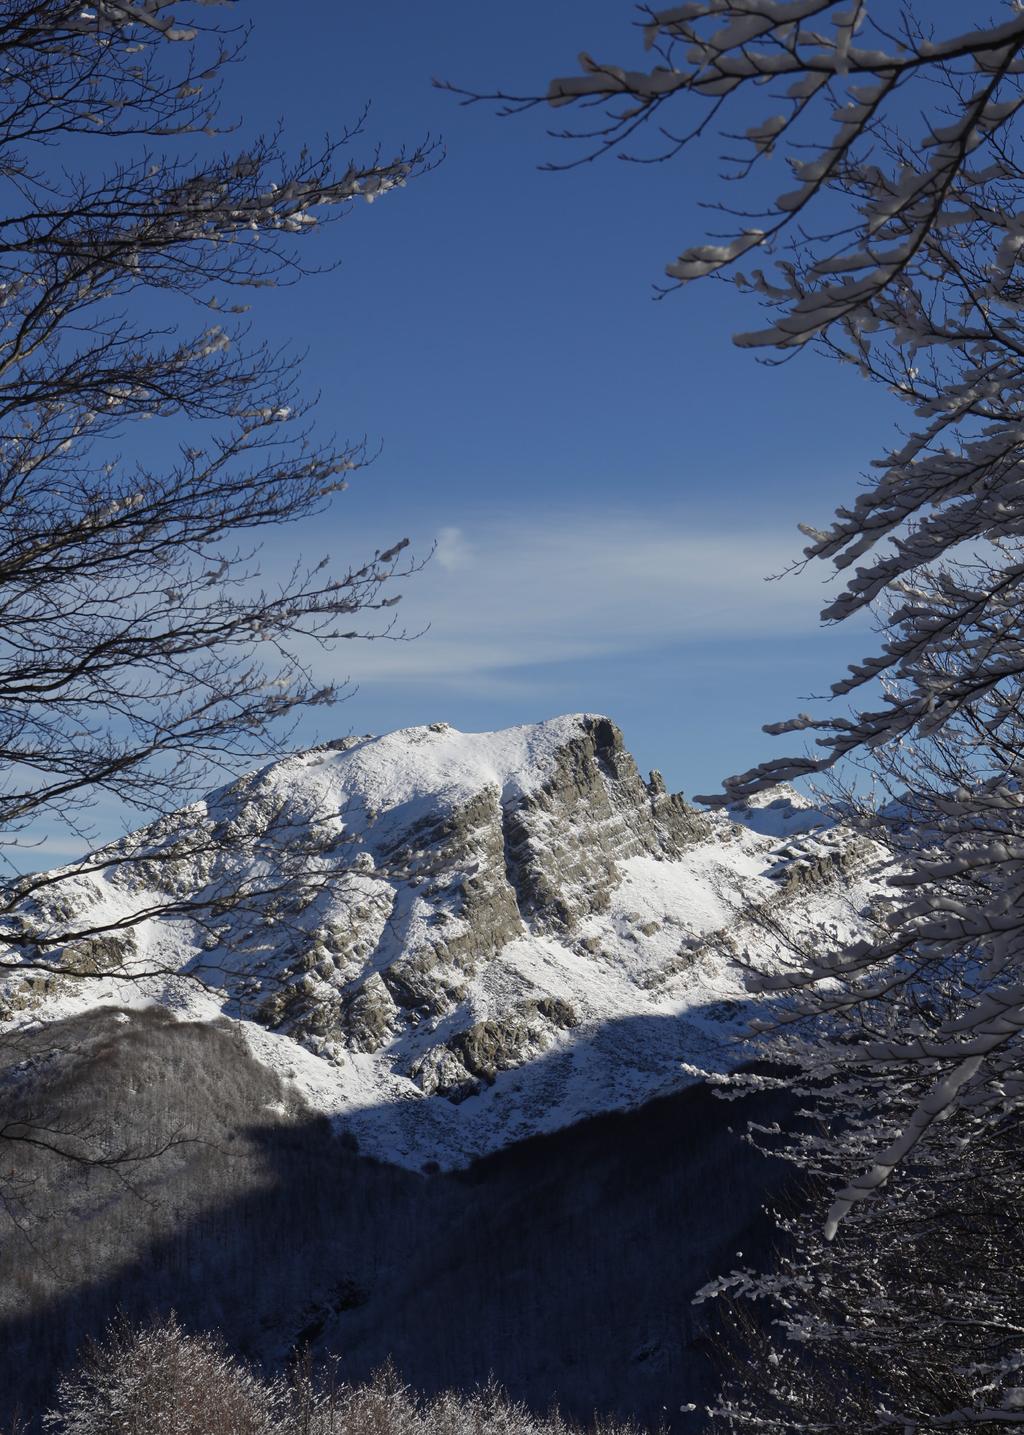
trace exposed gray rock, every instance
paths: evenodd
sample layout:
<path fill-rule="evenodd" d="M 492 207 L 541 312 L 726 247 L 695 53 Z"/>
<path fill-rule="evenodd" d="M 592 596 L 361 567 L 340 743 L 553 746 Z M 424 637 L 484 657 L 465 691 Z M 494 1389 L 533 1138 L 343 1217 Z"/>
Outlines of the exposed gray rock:
<path fill-rule="evenodd" d="M 430 1049 L 412 1065 L 409 1073 L 426 1096 L 438 1095 L 445 1096 L 456 1103 L 477 1092 L 480 1088 L 480 1082 L 474 1078 L 455 1052 L 447 1046 L 441 1045 Z"/>
<path fill-rule="evenodd" d="M 791 896 L 800 891 L 816 891 L 849 877 L 875 859 L 877 850 L 872 843 L 861 837 L 847 832 L 832 833 L 826 838 L 807 838 L 780 849 L 778 862 L 769 872 L 786 894 Z"/>
<path fill-rule="evenodd" d="M 618 728 L 605 717 L 583 719 L 579 738 L 559 750 L 553 775 L 535 792 L 504 810 L 505 869 L 524 916 L 539 930 L 565 931 L 587 914 L 605 910 L 619 878 L 618 861 L 638 855 L 671 858 L 708 834 L 708 820 L 678 797 L 668 795 L 658 773 L 645 785 Z"/>
<path fill-rule="evenodd" d="M 572 1029 L 578 1022 L 571 1004 L 549 997 L 523 1002 L 505 1016 L 480 1022 L 452 1038 L 448 1046 L 461 1060 L 467 1070 L 489 1082 L 493 1081 L 498 1071 L 510 1069 L 522 1064 L 527 1058 L 545 1049 L 554 1030 Z"/>
<path fill-rule="evenodd" d="M 380 974 L 375 972 L 346 1003 L 342 1013 L 343 1033 L 352 1048 L 366 1052 L 374 1052 L 401 1028 L 402 1023 L 399 1009 Z"/>
<path fill-rule="evenodd" d="M 137 951 L 137 942 L 135 934 L 131 929 L 104 933 L 67 944 L 63 950 L 62 965 L 76 975 L 96 975 L 123 966 L 124 962 Z"/>
<path fill-rule="evenodd" d="M 478 1092 L 482 1083 L 491 1084 L 500 1071 L 513 1069 L 546 1050 L 557 1032 L 571 1029 L 577 1025 L 577 1016 L 571 1004 L 559 998 L 545 997 L 522 1001 L 503 1016 L 478 1022 L 451 1038 L 447 1044 L 432 1048 L 412 1065 L 410 1074 L 426 1095 L 442 1095 L 457 1103 Z"/>

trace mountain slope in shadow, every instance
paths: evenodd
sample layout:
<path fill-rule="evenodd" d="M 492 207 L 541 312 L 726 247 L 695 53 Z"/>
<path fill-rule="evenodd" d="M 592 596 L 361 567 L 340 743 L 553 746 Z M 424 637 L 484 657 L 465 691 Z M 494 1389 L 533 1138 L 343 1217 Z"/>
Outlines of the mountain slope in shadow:
<path fill-rule="evenodd" d="M 343 1376 L 358 1380 L 390 1355 L 407 1382 L 425 1391 L 471 1386 L 494 1374 L 515 1397 L 542 1411 L 556 1403 L 581 1418 L 598 1409 L 696 1430 L 700 1417 L 678 1415 L 680 1405 L 710 1399 L 716 1383 L 701 1312 L 691 1297 L 704 1280 L 768 1246 L 772 1229 L 761 1208 L 786 1175 L 740 1140 L 746 1118 L 774 1119 L 780 1108 L 764 1098 L 738 1109 L 697 1086 L 629 1113 L 608 1114 L 513 1146 L 455 1173 L 412 1172 L 360 1155 L 353 1140 L 307 1112 L 275 1075 L 255 1062 L 231 1024 L 178 1022 L 161 1009 L 103 1010 L 28 1031 L 0 1052 L 0 1087 L 5 1111 L 82 1159 L 64 1159 L 23 1141 L 6 1142 L 2 1155 L 6 1216 L 0 1244 L 0 1422 L 19 1406 L 36 1419 L 85 1335 L 97 1334 L 117 1308 L 139 1318 L 174 1308 L 187 1326 L 220 1327 L 234 1350 L 272 1368 L 306 1345 L 318 1356 L 339 1355 Z M 100 1152 L 141 1159 L 89 1164 Z"/>

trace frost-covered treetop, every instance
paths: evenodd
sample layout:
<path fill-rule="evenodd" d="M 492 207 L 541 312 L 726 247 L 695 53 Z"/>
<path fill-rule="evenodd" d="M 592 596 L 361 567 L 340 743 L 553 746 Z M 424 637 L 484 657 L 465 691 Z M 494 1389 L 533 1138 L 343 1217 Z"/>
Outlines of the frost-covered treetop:
<path fill-rule="evenodd" d="M 554 79 L 544 96 L 504 97 L 510 110 L 536 103 L 581 116 L 574 128 L 559 132 L 589 159 L 604 154 L 669 161 L 694 149 L 703 159 L 700 198 L 709 203 L 707 149 L 715 132 L 724 139 L 731 183 L 703 242 L 686 245 L 667 266 L 670 290 L 703 278 L 731 279 L 761 305 L 766 318 L 737 342 L 786 358 L 813 344 L 906 402 L 913 418 L 860 490 L 826 521 L 806 526 L 802 560 L 825 559 L 843 581 L 821 616 L 831 624 L 873 606 L 881 619 L 878 646 L 831 687 L 845 707 L 768 726 L 768 732 L 814 734 L 814 748 L 752 767 L 707 801 L 744 807 L 774 784 L 825 772 L 845 757 L 863 763 L 901 803 L 869 828 L 896 847 L 904 865 L 873 938 L 830 958 L 812 948 L 795 954 L 790 970 L 763 983 L 782 1003 L 771 1019 L 793 1034 L 788 1056 L 811 1090 L 825 1089 L 842 1137 L 803 1148 L 804 1164 L 842 1178 L 828 1230 L 913 1158 L 923 1164 L 945 1130 L 964 1142 L 990 1130 L 1024 1102 L 1024 483 L 1024 163 L 1019 152 L 1024 66 L 1024 6 L 918 8 L 888 0 L 697 0 L 670 8 L 641 10 L 646 59 L 630 65 L 584 54 L 579 74 Z"/>
<path fill-rule="evenodd" d="M 726 137 L 732 163 L 733 203 L 719 206 L 732 231 L 684 249 L 666 268 L 673 288 L 707 276 L 729 278 L 758 298 L 769 316 L 766 325 L 738 336 L 739 344 L 788 351 L 814 342 L 906 400 L 914 415 L 914 429 L 875 461 L 871 484 L 823 526 L 806 525 L 804 557 L 828 559 L 847 581 L 821 614 L 827 623 L 840 620 L 879 600 L 893 605 L 888 641 L 832 687 L 836 696 L 847 696 L 882 676 L 892 687 L 883 706 L 846 719 L 801 717 L 769 728 L 773 732 L 815 729 L 823 754 L 774 760 L 727 782 L 728 801 L 830 766 L 839 758 L 921 728 L 933 733 L 980 692 L 990 692 L 1019 669 L 1018 655 L 992 651 L 991 634 L 1003 630 L 1014 603 L 1012 584 L 985 585 L 984 575 L 933 571 L 961 545 L 1016 537 L 1024 521 L 1017 453 L 1021 430 L 1020 377 L 1024 346 L 1020 257 L 1024 243 L 1024 174 L 1016 155 L 1024 66 L 1024 15 L 1018 6 L 1000 7 L 970 29 L 940 32 L 905 6 L 864 0 L 839 6 L 819 0 L 698 0 L 666 9 L 643 10 L 642 39 L 654 63 L 639 69 L 583 54 L 580 74 L 551 81 L 546 103 L 600 109 L 602 118 L 563 133 L 593 155 L 604 152 L 667 160 L 707 141 L 713 127 Z M 656 141 L 641 154 L 644 135 Z"/>

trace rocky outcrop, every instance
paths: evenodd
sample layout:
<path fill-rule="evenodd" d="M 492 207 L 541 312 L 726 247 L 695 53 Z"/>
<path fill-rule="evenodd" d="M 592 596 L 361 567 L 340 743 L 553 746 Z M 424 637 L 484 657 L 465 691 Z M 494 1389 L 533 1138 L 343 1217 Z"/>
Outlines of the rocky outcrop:
<path fill-rule="evenodd" d="M 543 1049 L 552 1029 L 570 1029 L 576 1025 L 576 1016 L 570 1004 L 555 998 L 542 998 L 525 1003 L 501 1018 L 480 1022 L 454 1037 L 448 1047 L 460 1057 L 467 1070 L 489 1082 L 493 1081 L 498 1072 L 520 1065 L 531 1052 Z"/>
<path fill-rule="evenodd" d="M 541 930 L 565 932 L 586 915 L 607 910 L 612 889 L 619 883 L 619 861 L 641 855 L 670 860 L 709 832 L 708 820 L 677 796 L 667 794 L 659 773 L 652 773 L 650 783 L 645 785 L 617 727 L 606 718 L 585 718 L 578 738 L 558 750 L 551 775 L 535 791 L 504 810 L 504 846 L 506 874 L 525 918 Z"/>
<path fill-rule="evenodd" d="M 522 1002 L 500 1017 L 478 1022 L 456 1035 L 445 1045 L 432 1048 L 413 1064 L 410 1074 L 426 1095 L 440 1094 L 457 1103 L 478 1092 L 482 1084 L 492 1084 L 499 1072 L 516 1068 L 547 1050 L 557 1032 L 570 1030 L 578 1024 L 576 1014 L 571 1004 L 559 998 L 543 997 Z"/>
<path fill-rule="evenodd" d="M 396 1002 L 410 1014 L 436 1017 L 448 1011 L 466 995 L 465 978 L 473 975 L 481 964 L 524 933 L 523 920 L 514 887 L 508 882 L 504 864 L 503 811 L 501 791 L 490 784 L 459 807 L 422 820 L 396 842 L 380 849 L 381 869 L 412 886 L 418 901 L 429 906 L 421 938 L 387 964 L 383 979 Z"/>

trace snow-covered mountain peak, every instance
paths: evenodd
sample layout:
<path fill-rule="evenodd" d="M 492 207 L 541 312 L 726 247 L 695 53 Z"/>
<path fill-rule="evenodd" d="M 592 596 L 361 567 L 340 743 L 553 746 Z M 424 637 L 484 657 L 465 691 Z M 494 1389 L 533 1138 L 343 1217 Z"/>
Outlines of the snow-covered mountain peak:
<path fill-rule="evenodd" d="M 495 733 L 463 734 L 442 723 L 326 745 L 273 763 L 97 855 L 93 874 L 58 878 L 13 922 L 34 962 L 42 952 L 58 974 L 6 982 L 9 1021 L 39 1020 L 103 1002 L 158 1002 L 184 1015 L 228 1017 L 256 1056 L 296 1081 L 306 1099 L 347 1126 L 371 1152 L 404 1162 L 454 1164 L 516 1138 L 669 1091 L 683 1083 L 680 1064 L 730 1062 L 744 991 L 737 955 L 770 964 L 778 959 L 781 929 L 835 941 L 859 927 L 875 855 L 839 831 L 783 844 L 669 795 L 657 773 L 644 782 L 616 727 L 606 716 L 578 714 Z"/>
<path fill-rule="evenodd" d="M 777 838 L 792 837 L 833 826 L 833 818 L 789 784 L 780 783 L 754 794 L 741 803 L 730 804 L 726 810 L 732 820 L 762 835 Z"/>
<path fill-rule="evenodd" d="M 418 801 L 455 804 L 467 800 L 484 787 L 497 787 L 508 800 L 534 789 L 549 777 L 561 753 L 569 744 L 594 736 L 595 749 L 616 747 L 612 723 L 598 715 L 574 714 L 494 732 L 464 733 L 443 722 L 397 730 L 384 736 L 349 739 L 304 753 L 274 765 L 271 771 L 286 785 L 296 780 L 296 769 L 330 771 L 343 789 L 377 811 L 410 805 Z"/>
<path fill-rule="evenodd" d="M 574 714 L 494 732 L 463 733 L 443 722 L 397 730 L 385 735 L 342 739 L 280 760 L 211 795 L 206 804 L 214 819 L 243 804 L 286 804 L 296 812 L 331 811 L 341 815 L 350 837 L 374 827 L 377 838 L 387 829 L 411 825 L 424 816 L 461 807 L 485 790 L 495 792 L 504 807 L 544 787 L 569 751 L 582 752 L 612 769 L 621 760 L 632 766 L 632 776 L 639 777 L 614 724 L 600 715 Z"/>

